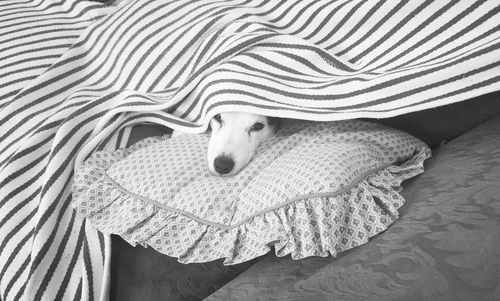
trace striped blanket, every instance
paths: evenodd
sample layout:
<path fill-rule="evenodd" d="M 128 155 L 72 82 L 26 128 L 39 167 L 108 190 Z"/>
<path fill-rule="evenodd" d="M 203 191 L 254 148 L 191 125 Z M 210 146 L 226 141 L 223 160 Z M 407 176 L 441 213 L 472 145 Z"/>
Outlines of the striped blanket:
<path fill-rule="evenodd" d="M 113 149 L 124 144 L 131 126 L 140 123 L 155 123 L 190 132 L 200 132 L 206 130 L 208 118 L 221 111 L 240 110 L 275 116 L 315 120 L 338 120 L 365 117 L 382 118 L 457 102 L 500 89 L 500 5 L 497 0 L 397 1 L 334 0 L 249 0 L 123 1 L 116 7 L 86 0 L 10 0 L 0 2 L 0 300 L 94 300 L 106 297 L 106 267 L 109 262 L 109 240 L 77 216 L 71 208 L 71 184 L 73 171 L 93 150 L 105 148 Z"/>

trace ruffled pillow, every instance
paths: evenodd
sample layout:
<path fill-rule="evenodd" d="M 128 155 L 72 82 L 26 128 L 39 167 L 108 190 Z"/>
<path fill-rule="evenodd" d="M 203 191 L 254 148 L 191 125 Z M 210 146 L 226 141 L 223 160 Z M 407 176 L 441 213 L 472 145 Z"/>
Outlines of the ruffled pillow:
<path fill-rule="evenodd" d="M 401 182 L 422 172 L 424 160 L 430 156 L 430 150 L 424 143 L 408 134 L 373 123 L 359 121 L 323 122 L 285 121 L 277 135 L 261 144 L 255 157 L 240 173 L 232 177 L 217 177 L 210 174 L 206 165 L 206 148 L 209 135 L 186 135 L 170 139 L 166 137 L 148 138 L 128 148 L 111 152 L 97 152 L 76 171 L 73 188 L 74 208 L 100 231 L 110 234 L 118 234 L 131 244 L 149 245 L 160 252 L 179 259 L 182 263 L 205 262 L 225 257 L 225 264 L 235 264 L 266 254 L 273 246 L 278 257 L 290 254 L 295 259 L 311 256 L 329 256 L 365 243 L 370 237 L 385 230 L 398 216 L 398 209 L 405 203 L 399 192 Z"/>

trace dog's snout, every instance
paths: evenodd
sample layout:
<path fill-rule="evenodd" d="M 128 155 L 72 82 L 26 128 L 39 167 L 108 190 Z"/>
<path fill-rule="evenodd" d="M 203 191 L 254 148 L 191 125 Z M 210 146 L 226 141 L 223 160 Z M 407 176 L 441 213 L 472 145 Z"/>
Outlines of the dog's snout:
<path fill-rule="evenodd" d="M 226 174 L 230 173 L 233 168 L 235 164 L 234 160 L 230 157 L 225 155 L 221 155 L 221 156 L 216 157 L 214 161 L 214 169 L 220 174 Z"/>

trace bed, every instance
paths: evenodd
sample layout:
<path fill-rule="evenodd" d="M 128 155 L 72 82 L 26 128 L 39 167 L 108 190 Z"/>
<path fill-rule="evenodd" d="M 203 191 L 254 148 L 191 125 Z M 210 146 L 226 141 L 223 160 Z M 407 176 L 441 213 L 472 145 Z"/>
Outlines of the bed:
<path fill-rule="evenodd" d="M 161 300 L 167 296 L 171 300 L 279 300 L 285 297 L 291 300 L 372 300 L 375 293 L 378 300 L 494 300 L 498 295 L 498 260 L 495 254 L 498 247 L 498 210 L 493 209 L 498 202 L 498 186 L 495 178 L 498 170 L 497 141 L 500 109 L 497 92 L 449 106 L 404 115 L 378 121 L 410 132 L 432 146 L 434 155 L 425 165 L 425 172 L 420 176 L 403 184 L 403 195 L 408 202 L 401 210 L 401 218 L 388 230 L 375 238 L 368 244 L 349 251 L 335 258 L 312 257 L 296 261 L 288 257 L 277 257 L 272 253 L 242 264 L 226 266 L 220 261 L 185 265 L 150 248 L 132 247 L 118 236 L 112 236 L 113 245 L 111 295 L 113 300 Z M 132 143 L 150 134 L 162 135 L 162 128 L 139 127 L 133 133 Z M 479 255 L 467 242 L 476 236 L 486 241 L 478 242 L 482 251 Z M 482 185 L 476 186 L 478 179 L 482 179 Z M 465 205 L 475 209 L 463 210 Z M 447 184 L 442 189 L 439 184 Z"/>
<path fill-rule="evenodd" d="M 495 1 L 402 1 L 398 3 L 379 1 L 188 1 L 72 1 L 18 0 L 0 4 L 1 49 L 0 130 L 0 299 L 5 300 L 77 300 L 178 299 L 242 299 L 303 298 L 361 300 L 375 295 L 381 299 L 495 299 L 498 295 L 498 189 L 494 182 L 498 175 L 497 126 L 499 78 L 498 5 Z M 411 133 L 437 150 L 425 173 L 405 186 L 406 206 L 401 209 L 399 221 L 371 242 L 333 258 L 307 258 L 296 261 L 268 254 L 234 266 L 224 266 L 220 261 L 183 265 L 150 249 L 132 248 L 117 237 L 100 232 L 72 209 L 71 185 L 74 173 L 95 151 L 117 149 L 149 136 L 163 135 L 174 128 L 193 133 L 205 132 L 211 116 L 230 109 L 288 118 L 321 121 L 368 119 Z M 492 119 L 472 132 L 464 132 L 488 119 Z M 444 202 L 439 213 L 432 210 L 440 200 Z M 479 252 L 474 248 L 460 249 L 465 244 L 477 244 Z M 433 190 L 432 183 L 443 184 Z"/>

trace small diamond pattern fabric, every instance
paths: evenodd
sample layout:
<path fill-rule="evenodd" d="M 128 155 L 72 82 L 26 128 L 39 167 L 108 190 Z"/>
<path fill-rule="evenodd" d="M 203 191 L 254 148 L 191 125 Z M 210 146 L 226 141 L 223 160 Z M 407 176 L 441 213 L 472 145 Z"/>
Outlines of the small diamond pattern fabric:
<path fill-rule="evenodd" d="M 227 264 L 242 262 L 264 254 L 273 246 L 278 256 L 290 254 L 295 258 L 332 255 L 367 242 L 370 237 L 386 229 L 398 216 L 398 209 L 405 202 L 399 194 L 401 182 L 422 172 L 424 160 L 430 156 L 430 150 L 424 143 L 408 134 L 373 123 L 360 121 L 314 122 L 286 120 L 275 136 L 261 144 L 254 159 L 239 173 L 232 177 L 219 177 L 209 174 L 205 155 L 209 135 L 185 135 L 174 138 L 160 137 L 147 139 L 129 148 L 111 153 L 97 152 L 76 172 L 73 188 L 75 209 L 101 231 L 120 235 L 132 244 L 148 245 L 168 255 L 178 257 L 181 262 L 203 262 L 225 257 Z"/>

